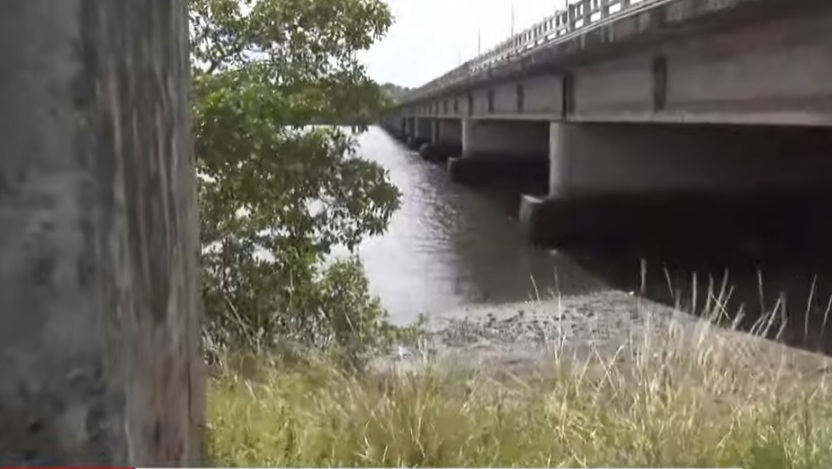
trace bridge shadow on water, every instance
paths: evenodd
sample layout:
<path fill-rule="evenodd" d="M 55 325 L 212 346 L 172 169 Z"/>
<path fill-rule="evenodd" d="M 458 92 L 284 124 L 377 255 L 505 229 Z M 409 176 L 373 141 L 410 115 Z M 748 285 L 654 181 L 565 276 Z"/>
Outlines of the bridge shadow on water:
<path fill-rule="evenodd" d="M 772 322 L 766 335 L 788 345 L 831 355 L 831 234 L 829 216 L 831 210 L 829 191 L 823 197 L 800 206 L 787 205 L 796 211 L 789 217 L 789 229 L 774 232 L 761 225 L 736 225 L 730 229 L 732 210 L 719 217 L 694 209 L 686 215 L 701 221 L 702 226 L 690 225 L 684 230 L 669 230 L 667 220 L 650 221 L 639 234 L 562 247 L 562 251 L 584 268 L 600 276 L 614 288 L 637 292 L 652 300 L 674 306 L 693 314 L 714 314 L 716 308 L 706 309 L 719 298 L 724 322 L 738 321 L 739 328 L 749 331 L 761 327 L 761 322 Z"/>
<path fill-rule="evenodd" d="M 770 323 L 767 337 L 794 347 L 831 355 L 831 221 L 830 185 L 800 192 L 786 191 L 705 197 L 701 195 L 661 196 L 648 200 L 616 201 L 614 211 L 630 210 L 625 218 L 634 221 L 620 230 L 551 246 L 589 272 L 600 277 L 612 288 L 640 293 L 647 298 L 697 315 L 714 314 L 716 309 L 705 311 L 719 296 L 724 324 L 735 322 L 742 331 L 758 330 L 765 321 Z M 515 188 L 486 188 L 509 206 L 517 201 L 517 197 L 507 197 Z M 599 217 L 604 220 L 606 210 L 600 210 Z M 621 220 L 623 215 L 617 212 L 616 219 Z"/>
<path fill-rule="evenodd" d="M 706 309 L 719 297 L 724 321 L 736 324 L 742 330 L 755 331 L 763 320 L 771 321 L 767 337 L 794 347 L 831 355 L 831 214 L 833 210 L 829 167 L 806 187 L 730 194 L 671 194 L 637 197 L 605 197 L 589 200 L 579 210 L 591 214 L 590 220 L 598 219 L 603 229 L 590 231 L 580 239 L 562 240 L 550 246 L 611 288 L 640 293 L 647 298 L 698 315 L 715 313 Z M 535 166 L 528 174 L 507 175 L 473 189 L 489 197 L 507 214 L 517 214 L 521 193 L 543 195 L 548 192 L 548 173 Z M 829 146 L 817 151 L 821 158 L 829 159 Z M 820 146 L 830 140 L 819 138 Z"/>

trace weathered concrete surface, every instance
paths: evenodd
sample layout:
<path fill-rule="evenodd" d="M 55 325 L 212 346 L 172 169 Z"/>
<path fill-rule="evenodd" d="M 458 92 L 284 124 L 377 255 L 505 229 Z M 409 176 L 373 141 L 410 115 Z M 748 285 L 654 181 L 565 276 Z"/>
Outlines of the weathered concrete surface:
<path fill-rule="evenodd" d="M 670 192 L 699 192 L 704 193 L 737 192 L 750 190 L 829 187 L 831 167 L 831 128 L 776 126 L 756 126 L 588 123 L 575 124 L 553 123 L 550 127 L 550 196 L 555 197 L 608 194 L 622 195 Z"/>
<path fill-rule="evenodd" d="M 549 124 L 544 122 L 505 121 L 465 119 L 462 122 L 462 156 L 449 159 L 447 168 L 452 181 L 469 184 L 488 184 L 496 180 L 523 182 L 541 180 L 547 181 L 549 145 Z"/>
<path fill-rule="evenodd" d="M 409 136 L 414 136 L 416 133 L 416 125 L 417 117 L 407 117 L 405 120 L 405 134 Z"/>
<path fill-rule="evenodd" d="M 435 134 L 433 140 L 436 142 L 462 144 L 462 122 L 457 119 L 437 119 L 435 123 Z"/>
<path fill-rule="evenodd" d="M 201 463 L 204 387 L 199 337 L 198 240 L 188 101 L 189 68 L 185 1 L 9 0 L 0 5 L 0 49 L 4 62 L 0 75 L 0 299 L 0 465 L 86 465 L 193 466 Z"/>
<path fill-rule="evenodd" d="M 649 5 L 593 25 L 561 40 L 535 48 L 484 70 L 469 73 L 462 69 L 452 72 L 462 74 L 454 79 L 436 81 L 420 88 L 403 102 L 402 115 L 438 116 L 441 112 L 446 117 L 586 122 L 643 122 L 830 126 L 831 41 L 831 3 L 823 0 L 732 0 L 728 1 L 672 0 Z M 435 103 L 450 100 L 462 105 L 448 109 Z"/>
<path fill-rule="evenodd" d="M 424 140 L 430 141 L 432 137 L 432 126 L 433 120 L 428 118 L 416 118 L 416 123 L 415 132 L 414 136 L 419 139 Z"/>
<path fill-rule="evenodd" d="M 462 125 L 460 119 L 431 119 L 431 142 L 420 145 L 419 153 L 422 158 L 428 161 L 446 161 L 448 158 L 460 156 L 462 152 Z"/>
<path fill-rule="evenodd" d="M 410 117 L 406 119 L 405 126 L 406 130 L 404 135 L 406 144 L 411 150 L 418 150 L 422 144 L 430 142 L 431 136 L 431 120 L 417 117 Z"/>
<path fill-rule="evenodd" d="M 579 34 L 571 35 L 568 39 L 531 50 L 512 60 L 473 74 L 461 76 L 454 80 L 433 82 L 421 87 L 402 101 L 403 105 L 412 106 L 434 97 L 472 89 L 503 81 L 540 74 L 598 60 L 602 58 L 620 56 L 625 52 L 642 49 L 648 44 L 673 36 L 699 34 L 740 24 L 748 24 L 774 18 L 780 18 L 818 12 L 829 12 L 830 3 L 823 0 L 732 0 L 714 1 L 692 0 L 676 0 L 661 3 L 581 30 Z"/>
<path fill-rule="evenodd" d="M 462 120 L 462 144 L 463 158 L 489 158 L 510 160 L 517 159 L 547 159 L 549 152 L 549 124 L 541 122 L 507 121 L 500 121 L 466 119 Z"/>
<path fill-rule="evenodd" d="M 604 193 L 563 198 L 524 196 L 520 200 L 519 221 L 528 238 L 533 244 L 566 246 L 575 243 L 606 243 L 622 241 L 647 245 L 675 240 L 696 239 L 702 245 L 726 246 L 752 240 L 766 244 L 771 240 L 784 239 L 791 232 L 804 232 L 821 235 L 818 219 L 807 215 L 829 213 L 829 184 L 826 191 L 821 188 L 799 188 L 754 192 L 723 193 L 685 192 L 620 194 Z"/>
<path fill-rule="evenodd" d="M 791 207 L 800 207 L 808 213 L 821 213 L 825 211 L 816 201 L 825 201 L 830 189 L 830 128 L 778 126 L 729 126 L 616 124 L 572 124 L 552 123 L 550 136 L 549 195 L 545 197 L 522 197 L 519 218 L 531 242 L 539 244 L 622 235 L 640 237 L 655 233 L 732 237 L 748 226 L 764 227 L 770 233 L 805 229 Z"/>

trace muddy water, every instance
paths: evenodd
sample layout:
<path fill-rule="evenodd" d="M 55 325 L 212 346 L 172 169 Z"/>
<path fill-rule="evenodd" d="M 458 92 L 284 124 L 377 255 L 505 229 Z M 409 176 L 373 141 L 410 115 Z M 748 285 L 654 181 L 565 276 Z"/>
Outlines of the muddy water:
<path fill-rule="evenodd" d="M 373 290 L 396 322 L 408 323 L 422 314 L 432 318 L 467 309 L 478 310 L 550 296 L 554 293 L 595 306 L 587 313 L 604 322 L 605 310 L 615 311 L 618 293 L 641 293 L 652 300 L 694 311 L 708 302 L 708 290 L 718 291 L 725 278 L 723 304 L 727 312 L 745 311 L 745 324 L 751 324 L 763 311 L 778 310 L 778 317 L 773 332 L 786 322 L 783 334 L 792 344 L 830 353 L 830 324 L 826 317 L 830 302 L 830 189 L 818 199 L 792 208 L 806 214 L 806 223 L 785 238 L 763 248 L 753 239 L 747 242 L 704 240 L 698 234 L 686 239 L 656 240 L 640 245 L 600 245 L 558 250 L 531 247 L 523 238 L 517 219 L 517 190 L 474 190 L 450 182 L 442 165 L 425 162 L 378 127 L 358 136 L 361 155 L 384 166 L 403 194 L 401 208 L 394 216 L 386 234 L 365 241 L 359 251 Z M 620 324 L 623 315 L 610 313 Z"/>

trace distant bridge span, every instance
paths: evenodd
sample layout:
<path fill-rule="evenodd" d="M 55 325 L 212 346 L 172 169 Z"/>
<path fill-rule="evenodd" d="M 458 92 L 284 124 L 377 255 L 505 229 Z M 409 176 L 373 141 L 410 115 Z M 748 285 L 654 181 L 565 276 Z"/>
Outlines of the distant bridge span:
<path fill-rule="evenodd" d="M 533 238 L 585 233 L 588 227 L 563 209 L 574 201 L 601 196 L 622 199 L 634 196 L 804 189 L 830 184 L 831 66 L 831 0 L 581 0 L 506 40 L 490 50 L 409 93 L 383 121 L 383 126 L 429 159 L 447 159 L 450 176 L 459 182 L 482 183 L 497 177 L 545 177 L 547 188 L 523 199 L 520 213 Z"/>

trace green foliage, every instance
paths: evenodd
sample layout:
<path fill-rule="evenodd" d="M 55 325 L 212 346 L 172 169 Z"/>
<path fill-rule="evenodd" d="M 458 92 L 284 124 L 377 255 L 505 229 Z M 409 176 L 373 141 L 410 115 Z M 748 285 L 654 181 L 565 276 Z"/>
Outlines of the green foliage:
<path fill-rule="evenodd" d="M 366 236 L 382 233 L 398 203 L 398 190 L 389 183 L 384 168 L 356 156 L 354 138 L 338 128 L 310 125 L 321 122 L 351 121 L 366 125 L 391 102 L 355 59 L 355 53 L 370 46 L 392 24 L 388 8 L 378 0 L 191 0 L 190 5 L 193 75 L 193 112 L 200 210 L 204 296 L 211 334 L 224 341 L 243 342 L 253 347 L 271 346 L 275 340 L 293 339 L 318 347 L 336 344 L 358 353 L 376 345 L 374 334 L 388 329 L 383 309 L 369 294 L 360 265 L 354 259 L 323 268 L 323 261 L 335 245 L 353 249 Z"/>
<path fill-rule="evenodd" d="M 391 83 L 386 83 L 381 85 L 383 90 L 387 93 L 394 102 L 399 102 L 404 97 L 408 94 L 414 90 L 406 87 L 401 87 L 395 84 Z"/>

